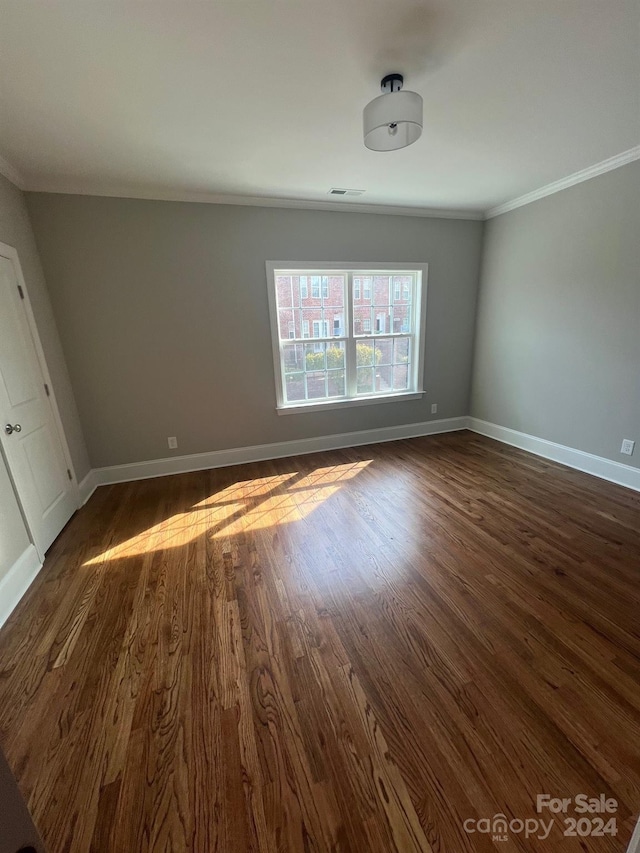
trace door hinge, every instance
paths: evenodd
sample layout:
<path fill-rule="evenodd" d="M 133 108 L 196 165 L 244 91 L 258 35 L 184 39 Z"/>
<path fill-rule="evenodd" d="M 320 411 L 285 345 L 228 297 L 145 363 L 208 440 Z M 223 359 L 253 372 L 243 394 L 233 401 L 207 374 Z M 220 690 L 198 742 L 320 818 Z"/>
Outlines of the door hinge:
<path fill-rule="evenodd" d="M 44 387 L 47 397 L 51 396 L 50 395 L 50 393 L 49 388 L 47 383 L 44 383 Z"/>
<path fill-rule="evenodd" d="M 73 477 L 70 469 L 67 469 L 68 479 L 71 480 L 73 479 Z"/>
<path fill-rule="evenodd" d="M 18 284 L 17 286 L 19 293 L 21 299 L 24 300 L 24 293 L 22 288 L 21 285 Z"/>

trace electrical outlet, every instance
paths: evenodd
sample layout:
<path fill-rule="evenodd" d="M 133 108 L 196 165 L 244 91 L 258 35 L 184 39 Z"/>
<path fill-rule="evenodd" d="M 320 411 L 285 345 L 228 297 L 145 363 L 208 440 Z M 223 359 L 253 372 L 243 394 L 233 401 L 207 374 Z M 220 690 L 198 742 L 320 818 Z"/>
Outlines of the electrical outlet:
<path fill-rule="evenodd" d="M 625 439 L 622 441 L 621 450 L 621 454 L 631 455 L 633 454 L 635 445 L 635 441 L 629 439 Z"/>
<path fill-rule="evenodd" d="M 431 406 L 431 413 L 433 414 L 437 413 L 438 409 L 438 405 L 437 403 L 433 403 Z"/>
<path fill-rule="evenodd" d="M 169 449 L 177 449 L 178 445 L 177 439 L 174 435 L 174 437 L 168 437 L 168 445 Z"/>

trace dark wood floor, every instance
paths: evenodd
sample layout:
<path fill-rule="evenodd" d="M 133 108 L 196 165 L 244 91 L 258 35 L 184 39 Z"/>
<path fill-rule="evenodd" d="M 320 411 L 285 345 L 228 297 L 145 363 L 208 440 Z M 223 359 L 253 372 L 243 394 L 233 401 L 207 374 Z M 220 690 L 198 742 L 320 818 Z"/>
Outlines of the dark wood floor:
<path fill-rule="evenodd" d="M 0 633 L 0 741 L 50 852 L 79 851 L 233 853 L 244 851 L 448 851 L 624 851 L 640 808 L 640 495 L 474 435 L 460 433 L 100 488 L 56 541 L 36 582 Z M 561 797 L 604 794 L 617 800 L 617 837 L 563 837 L 561 816 L 545 841 L 510 832 L 508 841 L 494 843 L 488 834 L 466 834 L 463 822 L 495 816 L 534 820 L 538 793 Z"/>

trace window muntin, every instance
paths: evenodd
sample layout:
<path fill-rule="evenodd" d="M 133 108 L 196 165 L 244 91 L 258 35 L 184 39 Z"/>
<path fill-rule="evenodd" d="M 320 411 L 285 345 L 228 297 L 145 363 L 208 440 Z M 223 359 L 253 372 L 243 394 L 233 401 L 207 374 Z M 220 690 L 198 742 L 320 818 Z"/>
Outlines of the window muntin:
<path fill-rule="evenodd" d="M 332 342 L 284 344 L 282 348 L 282 361 L 285 397 L 288 404 L 329 399 L 344 398 L 346 391 L 346 364 L 345 341 Z"/>
<path fill-rule="evenodd" d="M 279 408 L 298 408 L 325 403 L 346 403 L 422 392 L 421 354 L 423 347 L 424 300 L 426 284 L 426 266 L 375 270 L 363 268 L 308 269 L 298 270 L 268 263 L 270 278 L 270 306 L 274 315 L 277 338 L 274 342 Z"/>

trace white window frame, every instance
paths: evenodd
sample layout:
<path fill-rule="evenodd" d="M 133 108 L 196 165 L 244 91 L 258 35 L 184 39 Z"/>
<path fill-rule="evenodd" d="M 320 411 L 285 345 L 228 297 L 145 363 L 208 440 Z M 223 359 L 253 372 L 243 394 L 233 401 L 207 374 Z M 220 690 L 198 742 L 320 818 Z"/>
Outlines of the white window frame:
<path fill-rule="evenodd" d="M 428 267 L 427 263 L 316 262 L 266 261 L 267 289 L 270 314 L 277 413 L 282 415 L 419 399 L 425 394 L 424 381 Z M 286 402 L 283 384 L 284 368 L 281 345 L 290 343 L 289 338 L 280 342 L 279 335 L 276 289 L 276 272 L 280 275 L 308 275 L 345 274 L 347 281 L 345 292 L 346 303 L 344 307 L 344 333 L 339 339 L 332 335 L 322 338 L 303 337 L 295 340 L 300 343 L 323 342 L 330 344 L 338 340 L 344 340 L 346 353 L 347 393 L 344 398 L 334 398 L 301 402 Z M 383 334 L 373 332 L 353 333 L 352 322 L 354 275 L 386 275 L 401 274 L 411 272 L 416 274 L 415 299 L 412 309 L 413 328 L 408 332 L 390 332 Z M 369 340 L 374 344 L 376 337 L 402 337 L 412 336 L 412 378 L 410 390 L 393 392 L 389 394 L 356 395 L 356 346 L 358 341 Z"/>

